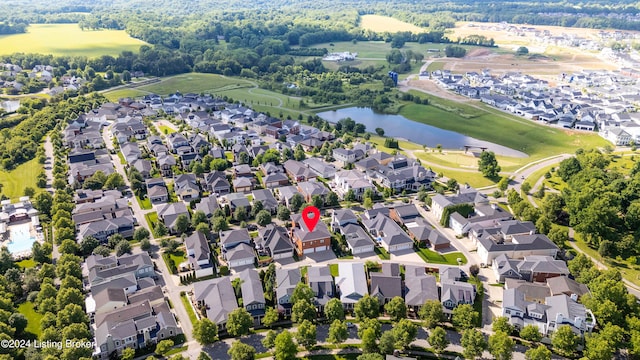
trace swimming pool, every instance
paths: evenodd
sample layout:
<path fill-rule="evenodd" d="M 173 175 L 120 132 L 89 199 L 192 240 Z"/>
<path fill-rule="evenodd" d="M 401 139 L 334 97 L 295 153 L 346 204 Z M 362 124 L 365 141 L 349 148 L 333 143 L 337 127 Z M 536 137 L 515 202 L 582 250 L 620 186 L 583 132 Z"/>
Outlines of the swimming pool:
<path fill-rule="evenodd" d="M 10 242 L 5 243 L 10 253 L 14 254 L 23 252 L 31 250 L 33 243 L 37 240 L 30 233 L 30 224 L 23 225 L 17 226 L 12 226 L 10 230 Z"/>

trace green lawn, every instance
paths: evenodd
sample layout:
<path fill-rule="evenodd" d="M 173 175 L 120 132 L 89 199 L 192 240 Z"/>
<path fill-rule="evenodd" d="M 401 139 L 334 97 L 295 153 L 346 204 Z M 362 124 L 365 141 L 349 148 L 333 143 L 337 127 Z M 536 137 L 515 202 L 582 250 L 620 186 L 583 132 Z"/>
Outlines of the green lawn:
<path fill-rule="evenodd" d="M 419 248 L 416 252 L 425 262 L 430 263 L 444 264 L 455 265 L 459 265 L 457 260 L 459 257 L 462 261 L 462 264 L 467 264 L 467 259 L 463 254 L 459 252 L 455 252 L 443 254 L 436 252 L 426 248 Z"/>
<path fill-rule="evenodd" d="M 137 53 L 140 47 L 147 42 L 130 37 L 124 30 L 91 30 L 84 31 L 76 24 L 33 24 L 28 27 L 27 32 L 23 34 L 5 35 L 0 36 L 0 55 L 12 54 L 17 52 L 30 53 L 52 54 L 56 56 L 86 56 L 91 58 L 103 55 L 117 55 L 124 51 L 132 51 Z"/>
<path fill-rule="evenodd" d="M 135 89 L 131 88 L 122 88 L 117 90 L 107 91 L 102 94 L 110 101 L 116 102 L 120 99 L 129 97 L 130 98 L 134 98 L 141 97 L 148 93 L 148 92 Z"/>
<path fill-rule="evenodd" d="M 124 156 L 121 151 L 118 151 L 117 154 L 120 160 L 120 163 L 124 165 L 125 163 L 126 165 L 126 160 Z"/>
<path fill-rule="evenodd" d="M 246 80 L 237 78 L 227 77 L 215 74 L 193 73 L 184 74 L 165 78 L 160 82 L 139 87 L 137 90 L 142 91 L 165 95 L 179 91 L 183 93 L 209 93 L 238 88 L 244 88 L 253 87 L 253 84 Z"/>
<path fill-rule="evenodd" d="M 181 299 L 182 303 L 186 310 L 190 320 L 192 324 L 196 323 L 198 319 L 190 300 L 188 298 L 186 294 L 182 294 L 184 295 L 181 295 Z"/>
<path fill-rule="evenodd" d="M 392 50 L 391 44 L 383 41 L 359 41 L 355 43 L 348 41 L 341 42 L 325 43 L 313 45 L 314 48 L 325 48 L 330 52 L 346 52 L 359 53 L 355 61 L 341 63 L 341 65 L 351 65 L 363 59 L 375 59 L 386 60 L 386 55 Z M 429 49 L 443 49 L 449 44 L 444 44 L 428 43 L 420 44 L 413 42 L 408 42 L 402 47 L 401 51 L 412 50 L 412 51 L 427 54 Z M 468 50 L 478 48 L 477 46 L 460 45 Z M 332 62 L 325 61 L 324 64 L 332 64 Z"/>
<path fill-rule="evenodd" d="M 376 32 L 388 32 L 393 33 L 401 31 L 404 32 L 406 31 L 416 33 L 425 32 L 427 29 L 387 16 L 369 14 L 360 16 L 360 27 L 366 30 L 370 30 Z"/>
<path fill-rule="evenodd" d="M 330 264 L 329 266 L 331 274 L 333 277 L 337 277 L 339 274 L 339 269 L 338 264 Z"/>
<path fill-rule="evenodd" d="M 434 61 L 428 65 L 426 70 L 431 72 L 434 71 L 438 70 L 442 70 L 444 67 L 445 62 L 441 61 Z"/>
<path fill-rule="evenodd" d="M 34 308 L 34 304 L 30 302 L 24 302 L 18 306 L 18 312 L 22 314 L 27 318 L 28 322 L 27 326 L 25 331 L 33 334 L 39 337 L 40 333 L 40 322 L 43 315 L 36 312 Z"/>
<path fill-rule="evenodd" d="M 140 197 L 136 196 L 136 200 L 137 200 L 140 207 L 144 210 L 152 209 L 152 205 L 150 199 L 147 197 L 146 197 L 142 199 Z"/>
<path fill-rule="evenodd" d="M 150 229 L 154 229 L 155 226 L 158 221 L 158 217 L 157 212 L 152 212 L 145 214 L 145 218 L 148 224 Z"/>
<path fill-rule="evenodd" d="M 389 254 L 384 248 L 376 246 L 374 249 L 376 254 L 378 255 L 380 259 L 385 260 L 390 260 L 390 256 Z"/>
<path fill-rule="evenodd" d="M 606 145 L 607 141 L 595 133 L 589 134 L 567 131 L 538 124 L 523 118 L 508 114 L 475 101 L 474 103 L 477 107 L 466 104 L 429 95 L 416 91 L 411 91 L 412 94 L 430 99 L 430 105 L 420 105 L 409 103 L 402 107 L 400 114 L 412 120 L 447 130 L 455 131 L 468 136 L 502 145 L 523 152 L 529 155 L 527 162 L 566 152 L 573 153 L 579 148 L 592 148 Z"/>
<path fill-rule="evenodd" d="M 37 159 L 33 159 L 21 165 L 10 171 L 0 171 L 0 184 L 2 184 L 2 194 L 3 194 L 13 200 L 16 200 L 24 194 L 24 190 L 26 187 L 30 187 L 36 190 L 37 193 L 40 189 L 36 185 L 36 181 L 37 175 L 43 170 L 43 165 L 39 163 Z"/>
<path fill-rule="evenodd" d="M 168 126 L 164 125 L 157 125 L 157 126 L 159 130 L 162 134 L 169 134 L 177 132 L 172 128 Z"/>
<path fill-rule="evenodd" d="M 34 259 L 30 258 L 29 259 L 25 259 L 20 261 L 16 263 L 21 269 L 30 268 L 32 268 L 36 266 L 36 263 Z"/>

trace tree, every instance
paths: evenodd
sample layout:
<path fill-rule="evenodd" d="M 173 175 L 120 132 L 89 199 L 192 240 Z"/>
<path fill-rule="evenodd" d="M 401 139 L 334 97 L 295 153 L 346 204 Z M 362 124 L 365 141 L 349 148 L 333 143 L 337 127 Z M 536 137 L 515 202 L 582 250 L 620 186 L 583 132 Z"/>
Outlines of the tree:
<path fill-rule="evenodd" d="M 509 319 L 508 318 L 504 316 L 493 318 L 492 329 L 495 332 L 501 331 L 507 334 L 511 334 L 513 330 L 513 326 L 509 323 Z"/>
<path fill-rule="evenodd" d="M 374 319 L 366 319 L 361 322 L 357 332 L 359 337 L 362 338 L 366 329 L 373 329 L 375 337 L 378 338 L 381 336 L 381 325 L 380 321 L 376 318 L 372 318 Z"/>
<path fill-rule="evenodd" d="M 195 322 L 193 325 L 193 335 L 196 341 L 202 345 L 206 345 L 211 344 L 216 341 L 218 333 L 217 330 L 217 325 L 207 318 L 205 317 L 200 320 Z"/>
<path fill-rule="evenodd" d="M 537 342 L 541 340 L 542 336 L 537 326 L 533 325 L 527 325 L 522 328 L 522 329 L 519 334 L 522 339 L 533 342 Z"/>
<path fill-rule="evenodd" d="M 570 178 L 577 174 L 582 170 L 582 166 L 576 157 L 572 157 L 561 161 L 556 173 L 564 182 L 568 182 Z"/>
<path fill-rule="evenodd" d="M 230 335 L 235 337 L 244 335 L 248 334 L 251 327 L 253 323 L 253 318 L 244 307 L 236 309 L 229 313 L 226 327 L 227 331 Z"/>
<path fill-rule="evenodd" d="M 154 228 L 154 232 L 157 237 L 162 237 L 167 235 L 168 234 L 168 230 L 164 223 L 162 221 L 158 221 Z"/>
<path fill-rule="evenodd" d="M 431 331 L 428 340 L 429 343 L 435 351 L 436 353 L 440 353 L 445 350 L 449 343 L 446 332 L 443 328 L 438 326 Z"/>
<path fill-rule="evenodd" d="M 328 321 L 332 322 L 336 320 L 345 320 L 344 308 L 342 302 L 337 298 L 331 298 L 326 304 L 324 308 L 324 314 Z"/>
<path fill-rule="evenodd" d="M 488 346 L 490 353 L 498 360 L 509 360 L 512 358 L 513 350 L 515 345 L 514 341 L 510 338 L 508 334 L 502 331 L 498 331 L 489 337 Z"/>
<path fill-rule="evenodd" d="M 586 348 L 584 353 L 585 357 L 591 360 L 608 360 L 617 356 L 614 356 L 619 348 L 623 347 L 623 343 L 625 338 L 625 332 L 621 327 L 608 323 L 603 327 L 599 333 L 593 333 L 586 336 Z"/>
<path fill-rule="evenodd" d="M 525 193 L 529 193 L 532 187 L 530 183 L 526 181 L 524 182 L 523 182 L 521 186 L 521 190 Z"/>
<path fill-rule="evenodd" d="M 297 322 L 299 323 L 305 320 L 312 321 L 316 319 L 317 315 L 316 309 L 314 305 L 312 305 L 308 300 L 301 299 L 294 304 L 291 311 L 291 318 L 293 322 Z"/>
<path fill-rule="evenodd" d="M 494 153 L 490 151 L 483 151 L 478 162 L 479 171 L 487 178 L 497 178 L 499 173 L 502 170 L 497 161 Z"/>
<path fill-rule="evenodd" d="M 290 211 L 287 207 L 283 205 L 279 205 L 278 207 L 277 214 L 277 218 L 282 221 L 286 221 L 290 220 Z"/>
<path fill-rule="evenodd" d="M 552 336 L 552 345 L 556 352 L 564 356 L 569 357 L 573 355 L 579 342 L 579 338 L 575 335 L 570 326 L 564 325 L 560 326 Z"/>
<path fill-rule="evenodd" d="M 103 189 L 118 189 L 122 188 L 126 186 L 126 184 L 121 174 L 114 172 L 108 176 L 103 186 Z"/>
<path fill-rule="evenodd" d="M 11 314 L 8 320 L 8 325 L 14 328 L 15 330 L 15 334 L 23 334 L 24 331 L 28 323 L 27 319 L 23 314 L 19 313 L 14 313 L 12 314 Z"/>
<path fill-rule="evenodd" d="M 204 212 L 199 210 L 199 211 L 194 212 L 191 221 L 192 226 L 195 228 L 200 224 L 203 223 L 208 224 L 208 220 L 207 216 Z"/>
<path fill-rule="evenodd" d="M 427 300 L 424 305 L 420 308 L 419 312 L 419 316 L 423 321 L 423 325 L 428 328 L 432 328 L 442 322 L 444 318 L 444 314 L 442 308 L 442 304 L 437 300 Z"/>
<path fill-rule="evenodd" d="M 507 177 L 502 177 L 500 181 L 499 181 L 497 185 L 499 190 L 504 191 L 506 191 L 508 187 L 509 183 L 509 178 Z"/>
<path fill-rule="evenodd" d="M 395 332 L 392 330 L 388 330 L 381 335 L 378 347 L 380 352 L 383 354 L 389 354 L 393 353 L 395 349 L 396 339 Z"/>
<path fill-rule="evenodd" d="M 51 210 L 53 203 L 53 197 L 48 191 L 44 191 L 39 193 L 35 196 L 33 205 L 39 212 L 46 215 L 51 216 Z"/>
<path fill-rule="evenodd" d="M 144 227 L 140 227 L 136 229 L 134 233 L 133 238 L 138 241 L 142 241 L 144 239 L 148 239 L 150 235 L 149 231 L 145 228 Z"/>
<path fill-rule="evenodd" d="M 463 356 L 467 359 L 474 359 L 482 355 L 482 353 L 486 348 L 487 345 L 484 337 L 482 333 L 476 329 L 468 329 L 463 331 L 461 340 L 461 344 L 463 348 Z"/>
<path fill-rule="evenodd" d="M 257 224 L 261 226 L 265 226 L 271 223 L 272 221 L 271 213 L 267 210 L 262 210 L 258 212 L 256 216 L 256 220 Z"/>
<path fill-rule="evenodd" d="M 521 46 L 516 50 L 516 55 L 525 55 L 529 53 L 529 51 L 527 47 Z"/>
<path fill-rule="evenodd" d="M 452 321 L 453 325 L 462 330 L 474 328 L 479 320 L 479 314 L 473 309 L 472 305 L 468 304 L 463 304 L 457 306 L 452 313 Z"/>
<path fill-rule="evenodd" d="M 532 348 L 528 349 L 525 353 L 525 359 L 528 360 L 551 360 L 552 356 L 552 355 L 551 351 L 544 345 L 540 345 L 536 348 Z"/>
<path fill-rule="evenodd" d="M 292 334 L 288 331 L 285 330 L 276 336 L 274 343 L 275 345 L 274 356 L 275 360 L 295 360 L 297 353 L 297 347 L 293 340 Z"/>
<path fill-rule="evenodd" d="M 251 360 L 255 359 L 256 350 L 252 345 L 245 344 L 238 340 L 235 340 L 227 353 L 231 358 L 233 360 Z"/>
<path fill-rule="evenodd" d="M 174 345 L 174 341 L 169 339 L 165 340 L 163 340 L 157 343 L 155 350 L 156 355 L 164 356 Z"/>
<path fill-rule="evenodd" d="M 405 303 L 402 297 L 397 296 L 392 298 L 388 303 L 384 305 L 384 309 L 387 314 L 391 317 L 392 321 L 398 321 L 405 318 L 407 313 L 407 308 Z"/>
<path fill-rule="evenodd" d="M 334 344 L 338 344 L 344 342 L 348 337 L 348 331 L 347 326 L 345 322 L 340 320 L 334 320 L 331 324 L 329 328 L 328 334 L 327 341 Z"/>
<path fill-rule="evenodd" d="M 301 300 L 307 301 L 309 303 L 313 303 L 314 293 L 310 286 L 302 282 L 299 282 L 294 289 L 290 298 L 290 303 L 294 304 Z"/>
<path fill-rule="evenodd" d="M 373 200 L 370 198 L 364 198 L 363 203 L 363 207 L 366 209 L 372 209 L 373 207 Z"/>
<path fill-rule="evenodd" d="M 379 316 L 379 310 L 380 306 L 377 298 L 373 297 L 366 293 L 365 296 L 358 300 L 354 307 L 354 312 L 357 320 L 361 321 L 365 319 L 376 318 Z"/>
<path fill-rule="evenodd" d="M 131 253 L 131 244 L 126 240 L 122 240 L 116 245 L 115 249 L 116 253 L 117 256 L 121 256 L 128 253 Z"/>
<path fill-rule="evenodd" d="M 397 347 L 406 348 L 410 343 L 414 341 L 417 335 L 418 328 L 411 320 L 407 319 L 402 319 L 397 323 L 393 329 L 395 335 Z"/>
<path fill-rule="evenodd" d="M 87 256 L 91 254 L 94 250 L 96 248 L 100 245 L 99 241 L 92 236 L 86 236 L 81 240 L 80 245 L 80 252 L 81 252 L 83 256 Z"/>
<path fill-rule="evenodd" d="M 309 349 L 316 345 L 317 341 L 317 330 L 316 326 L 312 322 L 308 320 L 304 320 L 299 324 L 296 332 L 295 337 L 299 345 L 301 345 L 307 349 Z"/>
<path fill-rule="evenodd" d="M 75 241 L 67 239 L 63 241 L 62 242 L 58 248 L 59 252 L 65 254 L 74 254 L 78 253 L 80 249 L 78 245 Z"/>
<path fill-rule="evenodd" d="M 133 360 L 135 356 L 135 351 L 133 348 L 125 347 L 122 351 L 121 360 Z"/>
<path fill-rule="evenodd" d="M 272 349 L 275 345 L 275 341 L 277 334 L 274 330 L 269 330 L 264 337 L 261 342 L 263 346 L 267 349 Z"/>
<path fill-rule="evenodd" d="M 228 223 L 225 217 L 219 216 L 217 216 L 213 218 L 212 223 L 212 227 L 213 231 L 217 233 L 221 231 L 225 231 L 228 230 Z"/>
<path fill-rule="evenodd" d="M 274 308 L 269 306 L 266 310 L 265 315 L 262 319 L 262 324 L 267 327 L 271 327 L 274 324 L 279 320 L 279 315 L 278 311 Z"/>
<path fill-rule="evenodd" d="M 351 189 L 349 189 L 344 196 L 344 200 L 350 202 L 352 202 L 356 200 L 355 192 Z"/>
<path fill-rule="evenodd" d="M 385 132 L 383 128 L 378 127 L 374 129 L 376 130 L 375 131 L 379 136 L 384 137 Z"/>
<path fill-rule="evenodd" d="M 339 204 L 339 200 L 338 195 L 334 192 L 332 191 L 328 193 L 326 197 L 326 203 L 325 201 L 326 206 L 332 207 L 340 205 Z"/>
<path fill-rule="evenodd" d="M 364 330 L 361 336 L 363 352 L 368 353 L 374 353 L 378 351 L 377 339 L 378 337 L 374 328 L 369 328 Z"/>
<path fill-rule="evenodd" d="M 188 216 L 185 214 L 181 214 L 176 218 L 175 227 L 175 228 L 178 234 L 182 234 L 186 233 L 189 228 L 190 224 Z"/>

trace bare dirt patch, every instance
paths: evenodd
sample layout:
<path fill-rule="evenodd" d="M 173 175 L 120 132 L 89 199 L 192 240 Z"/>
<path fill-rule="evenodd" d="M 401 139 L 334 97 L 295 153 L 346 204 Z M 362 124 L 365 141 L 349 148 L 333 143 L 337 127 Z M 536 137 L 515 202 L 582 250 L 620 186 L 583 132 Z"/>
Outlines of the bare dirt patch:
<path fill-rule="evenodd" d="M 474 49 L 470 51 L 469 51 L 465 57 L 465 58 L 469 58 L 480 57 L 486 56 L 491 54 L 491 51 L 488 49 Z"/>

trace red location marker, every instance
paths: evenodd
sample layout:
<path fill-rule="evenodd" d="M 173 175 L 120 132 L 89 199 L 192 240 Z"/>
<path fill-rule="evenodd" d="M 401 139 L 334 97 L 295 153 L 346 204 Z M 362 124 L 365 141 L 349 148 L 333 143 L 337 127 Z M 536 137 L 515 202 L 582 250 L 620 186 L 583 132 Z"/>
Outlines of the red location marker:
<path fill-rule="evenodd" d="M 314 206 L 308 206 L 302 210 L 302 218 L 309 231 L 310 232 L 312 233 L 320 219 L 320 213 L 319 209 Z"/>

